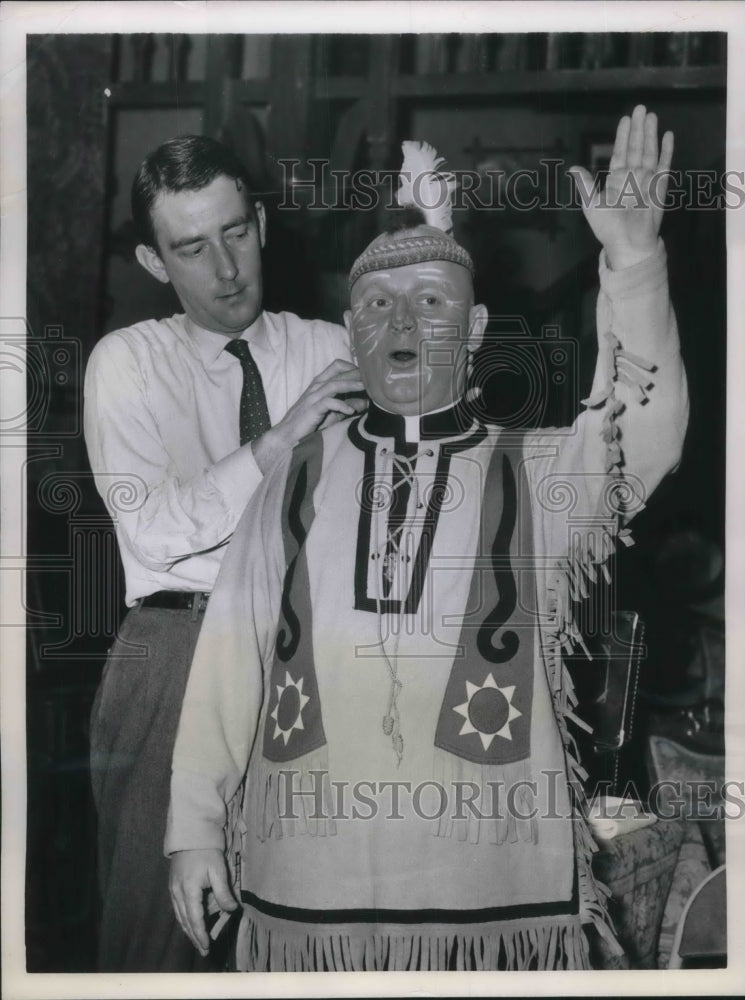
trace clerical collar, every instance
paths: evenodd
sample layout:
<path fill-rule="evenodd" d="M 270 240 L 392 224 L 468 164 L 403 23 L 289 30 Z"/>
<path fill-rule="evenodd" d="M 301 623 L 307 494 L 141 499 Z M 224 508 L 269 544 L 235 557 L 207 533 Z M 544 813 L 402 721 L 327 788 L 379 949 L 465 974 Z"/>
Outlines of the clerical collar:
<path fill-rule="evenodd" d="M 422 440 L 452 437 L 464 434 L 471 428 L 474 422 L 474 417 L 465 401 L 461 400 L 452 406 L 425 414 L 408 416 L 392 413 L 384 410 L 371 401 L 364 418 L 364 427 L 367 433 L 379 437 L 392 437 L 398 442 L 417 443 Z"/>

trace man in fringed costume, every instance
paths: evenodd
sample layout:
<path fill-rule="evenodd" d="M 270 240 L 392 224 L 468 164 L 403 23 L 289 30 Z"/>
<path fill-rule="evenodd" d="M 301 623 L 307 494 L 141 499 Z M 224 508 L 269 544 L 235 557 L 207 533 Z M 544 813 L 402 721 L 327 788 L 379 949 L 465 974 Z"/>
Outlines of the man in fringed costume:
<path fill-rule="evenodd" d="M 210 888 L 222 914 L 242 906 L 234 959 L 239 970 L 575 969 L 589 966 L 584 924 L 592 923 L 611 942 L 602 889 L 591 875 L 592 841 L 584 818 L 580 766 L 570 731 L 575 701 L 561 651 L 578 640 L 570 605 L 608 559 L 618 534 L 625 538 L 630 484 L 648 495 L 679 460 L 687 416 L 687 395 L 659 230 L 662 212 L 648 198 L 652 173 L 669 168 L 673 136 L 666 135 L 658 155 L 656 119 L 641 107 L 620 123 L 605 197 L 595 192 L 585 212 L 602 246 L 598 308 L 599 360 L 592 394 L 572 428 L 515 433 L 475 420 L 466 392 L 468 356 L 480 343 L 487 317 L 473 299 L 471 257 L 448 233 L 447 217 L 395 227 L 376 238 L 356 261 L 350 275 L 351 310 L 344 316 L 371 403 L 366 414 L 307 437 L 257 492 L 230 545 L 207 613 L 188 684 L 174 756 L 167 853 L 172 856 L 171 892 L 179 922 L 203 955 L 208 950 L 202 891 Z M 432 185 L 450 183 L 417 146 L 404 144 L 411 172 L 429 172 Z M 646 206 L 611 204 L 629 171 Z M 403 181 L 399 203 L 413 201 Z"/>

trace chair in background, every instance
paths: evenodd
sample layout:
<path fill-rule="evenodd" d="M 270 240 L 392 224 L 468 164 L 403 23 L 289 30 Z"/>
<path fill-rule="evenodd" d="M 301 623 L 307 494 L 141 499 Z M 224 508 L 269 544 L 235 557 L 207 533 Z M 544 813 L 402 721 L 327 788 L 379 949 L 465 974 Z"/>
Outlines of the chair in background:
<path fill-rule="evenodd" d="M 706 877 L 694 891 L 688 900 L 681 916 L 673 942 L 668 967 L 670 969 L 719 968 L 727 965 L 726 881 L 724 864 Z"/>

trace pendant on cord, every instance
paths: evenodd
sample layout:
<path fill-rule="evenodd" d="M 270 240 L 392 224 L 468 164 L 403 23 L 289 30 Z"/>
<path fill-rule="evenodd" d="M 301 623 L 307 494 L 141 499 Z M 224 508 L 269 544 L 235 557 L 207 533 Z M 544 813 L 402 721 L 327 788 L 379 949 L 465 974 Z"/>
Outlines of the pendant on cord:
<path fill-rule="evenodd" d="M 400 717 L 397 702 L 397 697 L 402 685 L 400 681 L 394 676 L 391 681 L 391 691 L 389 701 L 388 712 L 384 717 L 382 723 L 382 729 L 385 735 L 391 736 L 392 744 L 397 757 L 397 763 L 399 767 L 403 756 L 404 742 L 400 730 Z"/>

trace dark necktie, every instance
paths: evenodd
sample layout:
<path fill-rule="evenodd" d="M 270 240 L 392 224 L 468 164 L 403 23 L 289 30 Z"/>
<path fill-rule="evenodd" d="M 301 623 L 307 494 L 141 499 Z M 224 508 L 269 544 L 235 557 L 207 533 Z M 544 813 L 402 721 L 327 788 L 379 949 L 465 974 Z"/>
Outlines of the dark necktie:
<path fill-rule="evenodd" d="M 224 349 L 239 359 L 243 370 L 243 383 L 240 402 L 239 424 L 240 444 L 243 445 L 268 431 L 271 425 L 261 376 L 248 344 L 245 340 L 230 340 Z"/>

